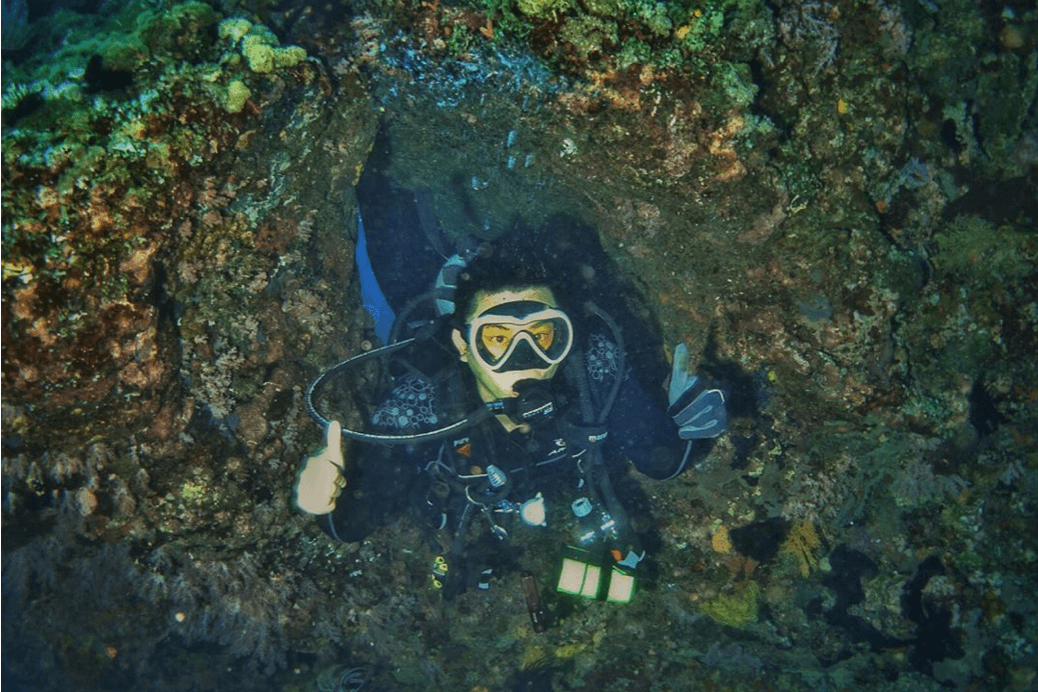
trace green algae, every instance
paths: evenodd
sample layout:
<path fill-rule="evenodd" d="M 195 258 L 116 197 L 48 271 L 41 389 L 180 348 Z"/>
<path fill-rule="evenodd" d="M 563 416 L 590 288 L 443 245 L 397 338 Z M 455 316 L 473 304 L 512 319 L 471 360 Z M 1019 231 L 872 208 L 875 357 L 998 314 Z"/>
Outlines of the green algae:
<path fill-rule="evenodd" d="M 617 28 L 615 23 L 592 15 L 581 15 L 567 20 L 560 32 L 560 37 L 571 44 L 579 57 L 583 60 L 587 60 L 592 54 L 602 52 L 606 46 L 610 46 L 617 42 Z"/>
<path fill-rule="evenodd" d="M 996 288 L 1006 283 L 1023 279 L 1035 270 L 1035 261 L 1038 245 L 1032 235 L 1007 226 L 999 227 L 980 217 L 971 215 L 959 215 L 934 236 L 938 252 L 934 258 L 934 265 L 940 274 L 973 283 L 977 283 L 983 288 Z M 980 272 L 979 267 L 984 267 L 985 271 Z"/>
<path fill-rule="evenodd" d="M 226 102 L 225 103 L 225 109 L 230 113 L 239 113 L 243 108 L 245 103 L 251 95 L 251 90 L 240 80 L 234 80 L 228 85 Z"/>
<path fill-rule="evenodd" d="M 521 12 L 530 17 L 538 18 L 555 17 L 560 13 L 564 12 L 571 7 L 571 0 L 516 0 L 516 5 Z"/>
<path fill-rule="evenodd" d="M 711 84 L 716 91 L 714 97 L 719 102 L 715 105 L 720 109 L 729 108 L 743 109 L 753 103 L 759 90 L 758 86 L 754 83 L 750 66 L 742 63 L 735 63 L 723 62 L 714 66 L 712 70 Z M 707 101 L 712 102 L 713 98 Z"/>
<path fill-rule="evenodd" d="M 625 0 L 586 0 L 584 4 L 590 13 L 609 18 L 618 18 L 623 14 L 624 10 Z"/>
<path fill-rule="evenodd" d="M 251 23 L 241 18 L 230 18 L 220 23 L 218 33 L 221 39 L 235 45 L 253 73 L 268 74 L 278 69 L 292 67 L 306 59 L 306 51 L 298 46 L 280 46 L 277 37 L 265 26 Z M 231 57 L 232 64 L 237 56 L 232 50 Z"/>
<path fill-rule="evenodd" d="M 720 624 L 736 628 L 742 628 L 756 621 L 759 607 L 758 600 L 760 593 L 760 586 L 752 581 L 737 588 L 733 594 L 721 594 L 712 600 L 702 604 L 702 610 L 714 620 Z"/>

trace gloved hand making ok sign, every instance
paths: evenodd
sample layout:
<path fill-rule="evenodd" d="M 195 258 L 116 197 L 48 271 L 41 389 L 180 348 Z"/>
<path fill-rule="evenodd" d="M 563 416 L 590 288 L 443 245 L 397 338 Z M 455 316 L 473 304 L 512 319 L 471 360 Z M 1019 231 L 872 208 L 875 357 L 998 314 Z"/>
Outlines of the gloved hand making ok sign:
<path fill-rule="evenodd" d="M 668 414 L 673 418 L 679 429 L 679 436 L 685 440 L 711 438 L 721 435 L 727 425 L 727 418 L 724 393 L 717 389 L 707 389 L 697 376 L 688 371 L 689 355 L 686 345 L 682 343 L 675 348 L 669 391 L 669 403 Z"/>
<path fill-rule="evenodd" d="M 341 424 L 333 419 L 326 430 L 326 447 L 306 459 L 298 476 L 296 486 L 296 503 L 299 508 L 308 513 L 317 515 L 329 513 L 335 509 L 336 500 L 346 483 L 343 473 L 344 469 L 344 461 L 342 447 Z"/>

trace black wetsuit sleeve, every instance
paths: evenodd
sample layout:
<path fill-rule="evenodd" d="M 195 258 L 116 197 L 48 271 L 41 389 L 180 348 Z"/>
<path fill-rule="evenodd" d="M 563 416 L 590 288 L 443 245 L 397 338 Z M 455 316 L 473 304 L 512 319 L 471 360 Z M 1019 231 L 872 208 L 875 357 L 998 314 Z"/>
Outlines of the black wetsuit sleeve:
<path fill-rule="evenodd" d="M 335 508 L 332 512 L 322 515 L 317 516 L 316 520 L 319 527 L 329 536 L 338 541 L 347 542 L 351 542 L 350 525 L 348 519 L 345 515 L 346 503 L 341 497 L 337 499 Z"/>
<path fill-rule="evenodd" d="M 330 513 L 317 517 L 317 523 L 329 536 L 339 541 L 354 542 L 362 540 L 379 526 L 388 523 L 400 515 L 406 508 L 410 487 L 417 470 L 411 453 L 403 446 L 384 446 L 368 443 L 354 443 L 346 454 L 347 474 L 347 484 L 337 499 L 335 509 Z"/>
<path fill-rule="evenodd" d="M 608 416 L 609 439 L 634 465 L 642 473 L 656 479 L 668 479 L 679 471 L 688 450 L 688 443 L 680 439 L 677 428 L 667 413 L 668 404 L 662 382 L 647 389 L 629 367 Z M 600 406 L 606 399 L 615 377 L 616 348 L 612 341 L 600 335 L 593 335 L 588 345 L 587 356 L 588 373 L 596 404 Z"/>
<path fill-rule="evenodd" d="M 344 449 L 347 484 L 337 499 L 334 511 L 318 517 L 317 524 L 330 536 L 340 541 L 355 542 L 367 537 L 375 528 L 393 521 L 403 514 L 415 493 L 420 469 L 436 456 L 439 443 L 433 442 L 415 445 L 384 445 L 368 442 L 353 442 Z M 368 431 L 382 434 L 399 435 L 435 428 L 444 418 L 442 397 L 428 379 L 416 375 L 407 375 L 399 380 L 374 413 Z"/>
<path fill-rule="evenodd" d="M 678 472 L 688 449 L 688 442 L 680 439 L 677 428 L 667 413 L 666 395 L 661 386 L 657 395 L 652 397 L 632 373 L 624 381 L 609 417 L 609 437 L 613 442 L 641 473 L 656 479 L 670 478 Z"/>

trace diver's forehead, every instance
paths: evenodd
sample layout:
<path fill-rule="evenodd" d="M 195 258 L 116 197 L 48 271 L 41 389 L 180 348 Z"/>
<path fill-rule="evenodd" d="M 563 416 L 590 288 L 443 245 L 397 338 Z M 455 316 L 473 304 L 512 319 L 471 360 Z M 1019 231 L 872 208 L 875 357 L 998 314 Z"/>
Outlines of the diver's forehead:
<path fill-rule="evenodd" d="M 555 297 L 550 288 L 543 286 L 535 286 L 516 290 L 511 289 L 491 292 L 478 292 L 474 302 L 471 316 L 479 315 L 489 310 L 504 304 L 516 302 L 530 302 L 543 304 L 554 308 L 558 307 Z"/>

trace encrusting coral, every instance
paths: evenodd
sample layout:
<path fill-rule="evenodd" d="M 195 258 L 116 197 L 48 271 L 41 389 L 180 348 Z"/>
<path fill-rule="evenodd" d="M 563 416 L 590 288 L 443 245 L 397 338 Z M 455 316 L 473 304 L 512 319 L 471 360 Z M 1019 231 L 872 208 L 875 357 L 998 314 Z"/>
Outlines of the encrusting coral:
<path fill-rule="evenodd" d="M 789 529 L 787 535 L 780 548 L 780 552 L 792 556 L 795 560 L 800 572 L 803 577 L 807 578 L 818 565 L 818 559 L 814 554 L 821 546 L 821 540 L 813 523 L 808 521 L 796 521 Z"/>

